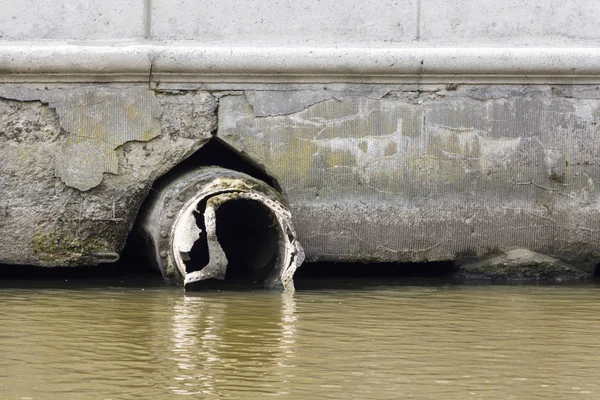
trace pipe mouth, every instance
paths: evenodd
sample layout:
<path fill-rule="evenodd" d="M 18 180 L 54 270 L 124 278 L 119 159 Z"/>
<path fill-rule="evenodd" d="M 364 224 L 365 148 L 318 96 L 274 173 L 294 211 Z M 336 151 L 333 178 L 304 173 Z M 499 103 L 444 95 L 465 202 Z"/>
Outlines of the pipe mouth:
<path fill-rule="evenodd" d="M 172 239 L 171 254 L 175 265 L 186 287 L 197 286 L 199 282 L 211 279 L 225 280 L 238 283 L 260 285 L 272 288 L 293 286 L 292 278 L 295 271 L 304 259 L 304 253 L 296 238 L 291 222 L 291 215 L 286 206 L 271 195 L 265 194 L 265 188 L 273 190 L 261 182 L 266 187 L 257 187 L 257 181 L 244 179 L 228 179 L 224 181 L 217 179 L 198 188 L 197 194 L 187 201 L 175 219 L 171 235 Z"/>
<path fill-rule="evenodd" d="M 226 275 L 226 280 L 243 280 L 252 279 L 253 283 L 263 282 L 269 278 L 269 274 L 274 271 L 284 255 L 285 248 L 282 244 L 283 234 L 282 228 L 273 212 L 262 203 L 254 200 L 240 199 L 226 202 L 220 206 L 216 213 L 216 234 L 219 242 L 228 260 Z"/>

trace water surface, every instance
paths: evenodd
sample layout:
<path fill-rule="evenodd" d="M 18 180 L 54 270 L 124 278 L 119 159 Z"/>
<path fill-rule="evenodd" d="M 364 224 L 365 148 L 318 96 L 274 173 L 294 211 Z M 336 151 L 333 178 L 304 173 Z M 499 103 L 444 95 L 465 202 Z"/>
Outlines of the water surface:
<path fill-rule="evenodd" d="M 308 399 L 312 398 L 359 399 L 495 399 L 600 398 L 600 312 L 600 286 L 591 283 L 572 286 L 505 286 L 351 280 L 312 285 L 299 281 L 296 292 L 244 291 L 214 291 L 184 295 L 181 291 L 152 284 L 82 285 L 78 283 L 51 284 L 10 282 L 0 287 L 0 399 L 171 399 L 187 395 L 205 399 Z"/>

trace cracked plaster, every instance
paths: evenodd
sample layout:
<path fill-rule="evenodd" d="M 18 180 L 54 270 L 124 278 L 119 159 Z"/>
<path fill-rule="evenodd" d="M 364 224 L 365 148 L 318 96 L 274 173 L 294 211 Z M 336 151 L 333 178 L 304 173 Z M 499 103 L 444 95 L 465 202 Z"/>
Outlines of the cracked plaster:
<path fill-rule="evenodd" d="M 93 265 L 115 259 L 123 246 L 141 205 L 155 180 L 187 157 L 209 140 L 216 125 L 216 101 L 209 93 L 199 92 L 176 95 L 157 95 L 143 87 L 113 89 L 96 86 L 78 86 L 67 89 L 34 90 L 5 86 L 0 88 L 0 186 L 2 190 L 0 201 L 0 262 L 48 266 L 63 265 Z M 102 99 L 102 106 L 75 107 L 70 111 L 66 105 L 77 104 L 76 99 Z M 105 116 L 110 110 L 118 107 L 110 118 Z M 89 127 L 93 140 L 85 133 Z M 79 168 L 76 162 L 83 162 L 84 168 Z"/>
<path fill-rule="evenodd" d="M 600 226 L 599 194 L 596 182 L 600 180 L 598 120 L 600 104 L 596 98 L 564 98 L 551 87 L 490 86 L 453 86 L 410 92 L 390 92 L 378 100 L 362 96 L 315 97 L 296 112 L 281 107 L 277 116 L 254 115 L 254 109 L 266 110 L 280 100 L 281 93 L 261 91 L 259 108 L 257 97 L 251 94 L 252 103 L 242 96 L 226 96 L 220 99 L 218 136 L 262 165 L 281 185 L 290 202 L 298 231 L 309 260 L 414 261 L 454 260 L 464 254 L 482 255 L 496 248 L 512 249 L 525 246 L 534 251 L 581 263 L 591 269 L 597 263 Z M 585 93 L 569 87 L 571 93 Z"/>

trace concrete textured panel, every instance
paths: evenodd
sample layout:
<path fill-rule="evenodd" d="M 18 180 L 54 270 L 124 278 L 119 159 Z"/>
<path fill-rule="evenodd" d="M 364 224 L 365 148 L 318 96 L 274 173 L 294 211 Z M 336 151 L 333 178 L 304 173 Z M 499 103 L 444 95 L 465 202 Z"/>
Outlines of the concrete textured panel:
<path fill-rule="evenodd" d="M 238 0 L 227 1 L 211 0 L 201 2 L 190 0 L 136 0 L 94 2 L 90 0 L 61 0 L 53 2 L 37 2 L 30 0 L 4 0 L 0 17 L 0 39 L 15 40 L 57 39 L 61 40 L 128 39 L 141 39 L 148 36 L 158 40 L 193 40 L 201 42 L 240 43 L 268 43 L 305 44 L 325 43 L 348 44 L 365 43 L 378 45 L 396 43 L 413 45 L 421 42 L 464 44 L 549 45 L 559 46 L 576 43 L 594 44 L 600 37 L 600 3 L 594 0 L 548 1 L 528 2 L 517 0 L 498 1 L 490 0 L 459 0 L 455 1 L 433 0 L 376 0 L 367 2 L 355 0 L 324 0 L 316 2 L 297 2 L 289 0 L 246 1 Z"/>
<path fill-rule="evenodd" d="M 462 44 L 491 44 L 496 43 L 510 45 L 561 45 L 585 42 L 595 45 L 600 37 L 600 2 L 593 0 L 571 0 L 567 1 L 557 0 L 533 1 L 511 0 L 457 0 L 453 1 L 433 0 L 421 0 L 421 39 L 428 42 Z"/>
<path fill-rule="evenodd" d="M 216 101 L 209 93 L 201 92 L 178 95 L 157 95 L 143 87 L 123 89 L 116 93 L 97 87 L 73 87 L 66 89 L 34 90 L 0 87 L 0 263 L 28 264 L 48 266 L 63 265 L 91 265 L 114 260 L 122 248 L 139 210 L 155 179 L 168 171 L 207 142 L 216 124 Z M 70 176 L 62 179 L 56 176 L 55 167 L 65 163 L 84 182 L 103 174 L 101 183 L 85 192 L 75 188 Z M 116 173 L 103 173 L 107 161 L 116 162 Z M 112 117 L 106 117 L 106 110 L 112 110 Z M 106 141 L 106 146 L 98 143 L 98 139 Z"/>
<path fill-rule="evenodd" d="M 263 165 L 279 182 L 290 200 L 297 229 L 308 259 L 414 261 L 454 259 L 466 255 L 481 255 L 499 249 L 523 248 L 581 262 L 597 262 L 600 237 L 600 130 L 600 103 L 597 99 L 560 97 L 560 90 L 548 88 L 528 89 L 514 87 L 469 87 L 428 92 L 392 92 L 380 100 L 359 96 L 322 100 L 291 114 L 256 117 L 251 104 L 242 96 L 225 97 L 220 100 L 218 136 Z M 264 109 L 269 109 L 269 101 L 280 102 L 280 92 L 270 99 L 264 91 L 260 97 L 248 95 Z"/>
<path fill-rule="evenodd" d="M 160 111 L 153 91 L 142 88 L 112 90 L 95 88 L 91 90 L 85 89 L 75 89 L 68 91 L 54 91 L 44 92 L 22 89 L 14 90 L 0 87 L 0 96 L 26 101 L 37 100 L 47 104 L 58 113 L 61 128 L 68 136 L 55 165 L 56 173 L 67 185 L 83 191 L 88 190 L 99 185 L 105 172 L 118 174 L 118 156 L 115 150 L 126 142 L 135 141 L 147 142 L 161 134 L 159 121 Z"/>
<path fill-rule="evenodd" d="M 81 190 L 88 190 L 100 184 L 104 172 L 118 174 L 118 157 L 115 149 L 129 141 L 149 141 L 161 134 L 159 120 L 160 112 L 153 92 L 148 90 L 124 90 L 117 92 L 95 90 L 93 91 L 73 91 L 57 101 L 50 103 L 50 107 L 55 108 L 60 117 L 61 126 L 68 134 L 63 153 L 57 158 L 56 174 L 68 185 Z"/>
<path fill-rule="evenodd" d="M 160 40 L 196 40 L 201 42 L 250 43 L 266 42 L 271 43 L 325 43 L 354 42 L 370 43 L 375 42 L 407 42 L 415 39 L 417 23 L 417 0 L 399 0 L 395 1 L 379 0 L 368 1 L 350 0 L 343 1 L 333 0 L 324 0 L 316 2 L 307 2 L 287 0 L 234 0 L 230 1 L 212 0 L 200 2 L 192 0 L 154 0 L 152 14 L 152 38 Z"/>
<path fill-rule="evenodd" d="M 20 40 L 55 39 L 68 40 L 111 39 L 143 38 L 144 33 L 144 2 L 140 0 L 125 0 L 121 1 L 113 0 L 102 1 L 86 0 L 60 0 L 47 2 L 28 0 L 3 0 L 0 9 L 0 39 Z"/>

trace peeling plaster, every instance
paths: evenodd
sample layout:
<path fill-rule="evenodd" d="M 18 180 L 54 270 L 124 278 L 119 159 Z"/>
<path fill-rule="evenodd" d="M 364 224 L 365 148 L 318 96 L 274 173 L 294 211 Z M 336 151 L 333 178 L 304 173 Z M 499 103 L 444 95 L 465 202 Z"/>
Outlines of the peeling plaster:
<path fill-rule="evenodd" d="M 40 101 L 56 111 L 62 128 L 68 135 L 61 153 L 57 157 L 55 165 L 55 173 L 66 185 L 85 192 L 99 185 L 105 172 L 114 174 L 118 174 L 118 161 L 116 149 L 129 141 L 149 141 L 160 135 L 159 117 L 161 113 L 153 91 L 139 88 L 114 90 L 104 89 L 78 89 L 45 91 L 39 90 L 0 88 L 0 97 L 20 101 Z"/>

